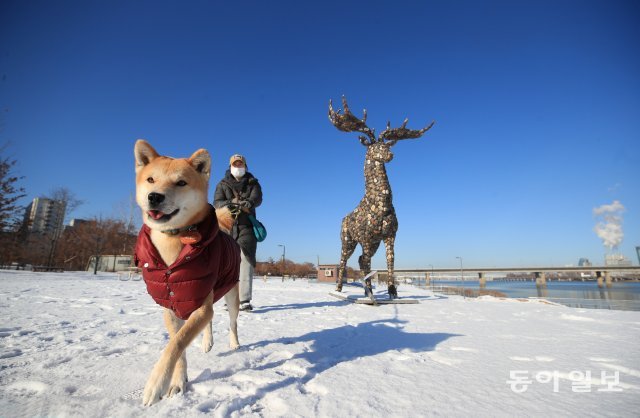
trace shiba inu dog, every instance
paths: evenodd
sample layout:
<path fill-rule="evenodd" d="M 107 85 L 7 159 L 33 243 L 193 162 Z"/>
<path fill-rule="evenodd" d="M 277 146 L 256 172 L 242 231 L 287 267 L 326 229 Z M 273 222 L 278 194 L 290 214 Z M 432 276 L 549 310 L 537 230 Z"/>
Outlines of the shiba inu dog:
<path fill-rule="evenodd" d="M 208 201 L 208 186 L 211 164 L 210 154 L 202 148 L 188 158 L 176 159 L 159 155 L 151 145 L 142 139 L 135 143 L 136 200 L 142 211 L 144 223 L 137 240 L 135 252 L 136 265 L 140 267 L 148 292 L 157 303 L 164 307 L 164 322 L 171 338 L 149 376 L 143 392 L 143 405 L 151 405 L 162 398 L 185 392 L 187 379 L 186 347 L 203 331 L 202 349 L 207 353 L 213 345 L 212 331 L 213 303 L 224 295 L 230 318 L 230 348 L 238 349 L 237 322 L 239 307 L 238 281 L 240 257 L 239 247 L 221 228 L 228 232 L 234 222 L 231 213 L 225 208 L 215 211 Z"/>

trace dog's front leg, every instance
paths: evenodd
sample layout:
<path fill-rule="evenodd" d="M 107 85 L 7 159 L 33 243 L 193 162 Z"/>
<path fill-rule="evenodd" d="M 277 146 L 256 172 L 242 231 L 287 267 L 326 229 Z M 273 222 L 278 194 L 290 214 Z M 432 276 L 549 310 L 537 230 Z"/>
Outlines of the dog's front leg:
<path fill-rule="evenodd" d="M 143 405 L 151 405 L 160 400 L 165 393 L 169 390 L 169 384 L 177 364 L 179 360 L 188 346 L 193 340 L 211 320 L 213 315 L 212 301 L 213 299 L 213 293 L 211 293 L 200 308 L 193 312 L 183 326 L 171 337 L 167 346 L 153 369 L 144 389 L 143 396 Z M 184 375 L 186 379 L 186 359 L 185 357 L 184 368 Z"/>
<path fill-rule="evenodd" d="M 166 393 L 168 397 L 170 397 L 180 392 L 184 393 L 186 390 L 186 384 L 188 380 L 187 371 L 186 350 L 181 354 L 176 363 L 168 390 Z M 177 317 L 172 310 L 165 309 L 164 314 L 164 319 L 165 325 L 169 333 L 170 338 L 174 338 L 185 322 Z"/>
<path fill-rule="evenodd" d="M 202 341 L 202 348 L 205 353 L 209 352 L 213 346 L 212 322 L 213 321 L 211 321 L 205 326 Z"/>
<path fill-rule="evenodd" d="M 225 296 L 225 301 L 227 305 L 229 313 L 230 323 L 229 331 L 230 341 L 230 348 L 234 350 L 239 348 L 238 334 L 237 329 L 237 320 L 239 312 L 239 286 L 237 283 Z"/>

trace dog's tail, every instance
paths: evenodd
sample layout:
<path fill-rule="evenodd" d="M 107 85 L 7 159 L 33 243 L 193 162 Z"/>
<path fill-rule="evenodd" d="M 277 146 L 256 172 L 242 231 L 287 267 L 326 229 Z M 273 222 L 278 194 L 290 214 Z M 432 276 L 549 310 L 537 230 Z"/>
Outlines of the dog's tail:
<path fill-rule="evenodd" d="M 228 207 L 224 207 L 216 209 L 216 215 L 220 229 L 225 233 L 230 234 L 235 220 Z"/>

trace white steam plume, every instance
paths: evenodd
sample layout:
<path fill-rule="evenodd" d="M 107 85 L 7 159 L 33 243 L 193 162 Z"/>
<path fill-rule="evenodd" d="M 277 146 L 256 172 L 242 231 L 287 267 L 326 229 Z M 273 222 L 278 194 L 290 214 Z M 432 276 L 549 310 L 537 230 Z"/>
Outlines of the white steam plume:
<path fill-rule="evenodd" d="M 606 204 L 593 209 L 593 215 L 604 219 L 597 223 L 594 229 L 595 233 L 603 240 L 603 244 L 611 250 L 618 247 L 621 243 L 624 236 L 622 228 L 622 212 L 624 212 L 625 208 L 617 199 L 610 204 Z"/>

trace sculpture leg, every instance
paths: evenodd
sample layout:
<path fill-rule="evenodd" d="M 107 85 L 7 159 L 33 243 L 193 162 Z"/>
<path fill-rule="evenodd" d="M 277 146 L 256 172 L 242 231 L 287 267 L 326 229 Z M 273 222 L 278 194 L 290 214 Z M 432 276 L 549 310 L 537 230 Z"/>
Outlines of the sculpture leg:
<path fill-rule="evenodd" d="M 380 242 L 379 241 L 375 243 L 367 243 L 363 244 L 363 254 L 359 258 L 359 263 L 361 271 L 366 277 L 371 271 L 371 259 L 375 253 L 379 246 Z M 372 290 L 371 278 L 366 278 L 364 284 L 365 295 L 375 301 Z"/>
<path fill-rule="evenodd" d="M 370 257 L 366 257 L 364 252 L 358 259 L 360 269 L 362 273 L 365 277 L 370 273 L 370 265 L 371 261 Z M 373 295 L 371 282 L 371 278 L 366 278 L 363 284 L 365 295 L 366 296 L 372 299 L 374 298 Z"/>
<path fill-rule="evenodd" d="M 390 299 L 396 298 L 398 297 L 393 274 L 394 274 L 394 247 L 395 237 L 391 236 L 384 239 L 385 244 L 386 254 L 388 277 L 387 275 L 388 294 Z"/>
<path fill-rule="evenodd" d="M 350 239 L 350 237 L 343 235 L 341 256 L 337 282 L 336 291 L 341 292 L 342 290 L 343 279 L 346 271 L 346 264 L 348 260 L 353 253 L 358 243 Z"/>

